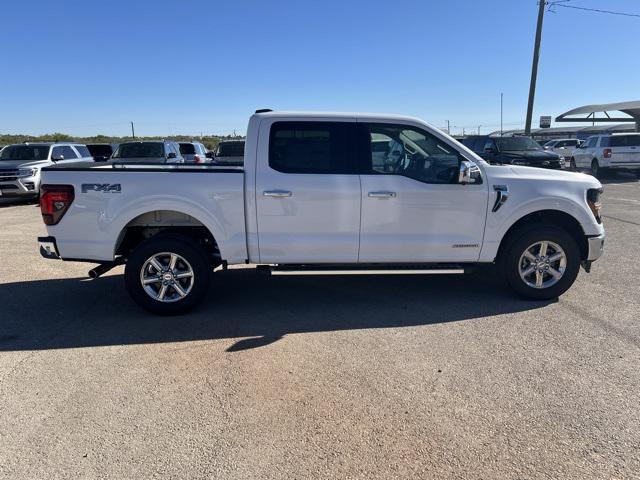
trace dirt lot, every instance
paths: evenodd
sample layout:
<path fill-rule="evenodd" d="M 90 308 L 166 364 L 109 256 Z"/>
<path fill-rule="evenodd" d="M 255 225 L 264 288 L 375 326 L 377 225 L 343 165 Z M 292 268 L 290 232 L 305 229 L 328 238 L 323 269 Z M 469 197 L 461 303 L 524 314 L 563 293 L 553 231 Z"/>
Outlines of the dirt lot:
<path fill-rule="evenodd" d="M 37 252 L 35 237 L 45 232 L 36 205 L 0 205 L 0 478 L 202 478 L 239 479 L 284 478 L 509 478 L 599 479 L 640 478 L 640 269 L 638 258 L 640 235 L 640 183 L 633 177 L 617 176 L 605 181 L 606 253 L 589 274 L 581 273 L 575 286 L 557 302 L 535 303 L 513 298 L 488 272 L 457 278 L 425 277 L 262 277 L 247 269 L 218 274 L 207 303 L 192 314 L 176 318 L 156 318 L 138 309 L 124 291 L 121 268 L 94 282 L 85 279 L 89 265 L 43 260 Z"/>

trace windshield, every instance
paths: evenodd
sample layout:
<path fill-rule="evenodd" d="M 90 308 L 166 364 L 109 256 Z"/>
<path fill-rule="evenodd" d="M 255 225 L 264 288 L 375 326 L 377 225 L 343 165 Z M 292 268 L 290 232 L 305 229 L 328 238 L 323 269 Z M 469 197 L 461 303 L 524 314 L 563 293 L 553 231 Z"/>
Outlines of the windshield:
<path fill-rule="evenodd" d="M 217 148 L 216 156 L 221 157 L 244 156 L 244 142 L 228 142 L 226 143 L 220 143 Z"/>
<path fill-rule="evenodd" d="M 112 148 L 110 145 L 94 144 L 92 145 L 87 145 L 87 147 L 92 156 L 107 157 L 111 156 L 112 152 Z"/>
<path fill-rule="evenodd" d="M 542 150 L 539 144 L 533 140 L 527 137 L 497 137 L 496 141 L 501 151 L 531 151 Z"/>
<path fill-rule="evenodd" d="M 50 147 L 46 145 L 11 145 L 4 148 L 0 153 L 0 161 L 9 160 L 23 160 L 27 161 L 44 160 L 48 158 L 49 149 Z"/>
<path fill-rule="evenodd" d="M 164 157 L 164 152 L 163 143 L 155 142 L 138 142 L 132 143 L 121 144 L 113 156 L 113 158 L 153 158 Z"/>

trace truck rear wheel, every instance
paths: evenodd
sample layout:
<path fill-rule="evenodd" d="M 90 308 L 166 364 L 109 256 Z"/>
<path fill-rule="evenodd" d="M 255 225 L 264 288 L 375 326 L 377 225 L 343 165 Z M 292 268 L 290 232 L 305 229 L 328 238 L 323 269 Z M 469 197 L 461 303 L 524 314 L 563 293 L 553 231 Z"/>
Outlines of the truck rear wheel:
<path fill-rule="evenodd" d="M 515 235 L 505 249 L 500 260 L 501 271 L 507 284 L 517 293 L 529 299 L 546 300 L 555 298 L 561 295 L 571 287 L 577 276 L 580 264 L 580 250 L 574 239 L 564 230 L 552 225 L 545 225 L 524 230 L 520 235 Z"/>
<path fill-rule="evenodd" d="M 186 237 L 178 235 L 159 235 L 143 243 L 132 252 L 127 261 L 125 269 L 125 279 L 128 292 L 135 302 L 148 311 L 161 315 L 173 315 L 183 313 L 193 308 L 202 301 L 207 292 L 211 273 L 211 269 L 204 250 L 196 243 Z"/>

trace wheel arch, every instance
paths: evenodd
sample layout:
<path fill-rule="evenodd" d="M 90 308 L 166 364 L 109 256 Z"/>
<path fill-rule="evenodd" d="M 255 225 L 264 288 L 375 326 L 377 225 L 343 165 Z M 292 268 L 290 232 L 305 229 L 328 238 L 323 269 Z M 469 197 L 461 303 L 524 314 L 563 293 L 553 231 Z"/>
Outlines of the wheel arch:
<path fill-rule="evenodd" d="M 542 224 L 555 226 L 568 232 L 576 242 L 580 250 L 580 258 L 583 260 L 587 258 L 588 252 L 588 243 L 587 238 L 581 224 L 574 216 L 562 211 L 549 209 L 532 212 L 522 217 L 511 225 L 501 240 L 496 257 L 496 259 L 500 258 L 506 246 L 521 232 Z"/>
<path fill-rule="evenodd" d="M 126 255 L 143 242 L 160 234 L 180 234 L 191 238 L 203 246 L 210 255 L 214 264 L 221 262 L 221 254 L 215 230 L 191 213 L 187 213 L 176 210 L 158 209 L 138 213 L 127 221 L 125 225 L 121 227 L 114 248 L 114 256 L 121 255 Z"/>

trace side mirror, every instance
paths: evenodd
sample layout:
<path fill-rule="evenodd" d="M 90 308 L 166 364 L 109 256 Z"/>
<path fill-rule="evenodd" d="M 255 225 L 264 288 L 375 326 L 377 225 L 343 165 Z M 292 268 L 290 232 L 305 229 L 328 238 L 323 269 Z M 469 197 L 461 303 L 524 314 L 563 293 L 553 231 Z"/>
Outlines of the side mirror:
<path fill-rule="evenodd" d="M 211 151 L 207 151 L 205 155 L 207 157 L 205 158 L 214 159 L 214 153 Z"/>
<path fill-rule="evenodd" d="M 458 183 L 463 185 L 476 183 L 479 173 L 479 169 L 475 163 L 467 160 L 464 160 L 460 162 L 458 177 Z"/>
<path fill-rule="evenodd" d="M 173 159 L 177 158 L 177 156 L 175 152 L 171 152 L 167 154 L 167 159 Z"/>
<path fill-rule="evenodd" d="M 487 153 L 493 154 L 496 153 L 496 149 L 493 147 L 489 147 L 484 149 L 484 152 Z"/>
<path fill-rule="evenodd" d="M 55 162 L 59 161 L 64 160 L 64 156 L 62 154 L 58 154 L 51 157 L 51 160 Z"/>

